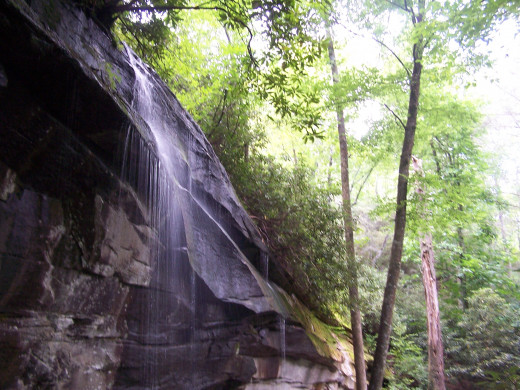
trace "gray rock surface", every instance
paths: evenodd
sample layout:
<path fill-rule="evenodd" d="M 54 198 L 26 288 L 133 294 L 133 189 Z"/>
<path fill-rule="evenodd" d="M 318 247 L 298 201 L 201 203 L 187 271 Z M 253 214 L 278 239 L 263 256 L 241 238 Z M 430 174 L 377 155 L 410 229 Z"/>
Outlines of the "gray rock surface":
<path fill-rule="evenodd" d="M 169 129 L 177 175 L 161 191 L 174 193 L 158 203 L 149 177 L 161 174 L 157 160 L 158 152 L 151 126 L 133 105 L 136 74 L 127 57 L 96 24 L 79 11 L 58 0 L 0 0 L 0 225 L 0 388 L 12 389 L 55 388 L 84 389 L 352 388 L 353 378 L 350 357 L 335 339 L 309 333 L 313 328 L 296 299 L 263 279 L 256 267 L 265 248 L 253 223 L 240 205 L 227 176 L 202 132 L 159 78 L 150 71 L 150 81 L 160 93 L 165 126 Z"/>

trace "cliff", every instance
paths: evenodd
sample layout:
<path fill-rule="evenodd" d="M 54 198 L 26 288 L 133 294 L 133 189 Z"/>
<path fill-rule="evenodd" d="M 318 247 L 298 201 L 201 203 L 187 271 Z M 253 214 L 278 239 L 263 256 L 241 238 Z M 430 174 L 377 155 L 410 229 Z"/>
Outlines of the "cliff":
<path fill-rule="evenodd" d="M 41 388 L 103 389 L 334 388 L 352 388 L 354 381 L 349 340 L 334 334 L 316 319 L 298 300 L 263 277 L 265 248 L 256 229 L 235 194 L 224 169 L 200 129 L 161 80 L 127 48 L 117 48 L 109 36 L 80 11 L 58 0 L 0 0 L 0 323 L 0 387 L 8 389 Z"/>

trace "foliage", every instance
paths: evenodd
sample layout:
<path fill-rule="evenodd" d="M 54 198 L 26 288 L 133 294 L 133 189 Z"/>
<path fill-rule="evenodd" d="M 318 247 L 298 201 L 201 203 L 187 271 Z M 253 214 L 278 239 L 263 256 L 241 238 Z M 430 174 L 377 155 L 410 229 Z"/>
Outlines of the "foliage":
<path fill-rule="evenodd" d="M 420 275 L 403 275 L 401 288 L 398 293 L 393 324 L 386 381 L 388 389 L 421 389 L 426 388 L 428 383 L 427 366 L 426 335 L 426 325 L 424 295 L 420 281 Z M 360 270 L 360 283 L 362 312 L 364 313 L 364 326 L 367 333 L 367 346 L 370 354 L 375 350 L 375 338 L 373 334 L 377 331 L 379 318 L 379 310 L 381 306 L 383 291 L 386 279 L 386 272 L 365 266 Z"/>
<path fill-rule="evenodd" d="M 227 33 L 234 32 L 243 43 L 247 55 L 243 59 L 248 71 L 243 75 L 259 96 L 274 106 L 278 114 L 296 124 L 311 139 L 320 136 L 319 125 L 321 120 L 320 101 L 319 94 L 311 88 L 305 88 L 302 82 L 308 76 L 306 70 L 310 66 L 320 57 L 322 48 L 322 37 L 316 34 L 316 26 L 320 20 L 320 15 L 331 5 L 326 1 L 318 3 L 292 0 L 274 0 L 262 1 L 242 0 L 238 1 L 224 0 L 212 0 L 200 3 L 187 0 L 70 0 L 79 4 L 108 29 L 113 30 L 115 36 L 131 45 L 138 55 L 155 68 L 162 77 L 173 76 L 172 69 L 167 60 L 171 55 L 171 49 L 176 37 L 176 28 L 196 12 L 212 16 Z M 262 45 L 253 51 L 252 41 L 262 41 Z"/>
<path fill-rule="evenodd" d="M 469 334 L 457 333 L 462 321 L 468 326 L 469 318 L 476 315 L 468 308 L 466 312 L 461 306 L 466 302 L 471 306 L 481 296 L 480 289 L 484 287 L 491 288 L 510 299 L 518 299 L 518 288 L 508 275 L 507 265 L 511 254 L 505 253 L 498 243 L 497 229 L 494 223 L 498 202 L 485 179 L 491 175 L 488 165 L 489 157 L 482 152 L 478 142 L 481 131 L 479 110 L 470 102 L 462 101 L 445 90 L 425 88 L 423 95 L 421 124 L 414 153 L 422 159 L 423 175 L 417 173 L 412 176 L 409 206 L 409 230 L 403 258 L 403 268 L 410 276 L 404 276 L 402 289 L 408 293 L 407 279 L 418 273 L 420 260 L 418 244 L 422 231 L 434 231 L 434 237 L 437 274 L 440 289 L 441 309 L 446 320 L 444 330 L 448 335 L 445 344 L 449 350 L 446 367 L 462 365 L 459 372 L 451 371 L 449 380 L 454 381 L 463 370 L 473 366 L 465 361 L 470 350 L 466 341 L 465 353 L 459 345 Z M 392 346 L 401 339 L 420 347 L 425 357 L 424 325 L 418 324 L 417 319 L 422 317 L 419 311 L 411 312 L 411 306 L 421 297 L 410 295 L 405 306 L 398 305 L 396 323 L 407 323 L 406 332 L 393 336 Z M 511 382 L 507 385 L 500 383 L 514 380 L 515 370 L 502 362 L 486 374 L 487 386 L 494 389 L 491 383 L 511 389 Z M 396 365 L 415 362 L 414 353 L 398 355 L 404 361 L 397 361 L 395 355 L 390 362 L 393 372 L 397 372 Z M 389 384 L 407 379 L 417 384 L 424 383 L 416 371 L 413 375 L 394 375 Z M 493 343 L 488 347 L 498 355 L 508 350 L 501 344 Z M 466 373 L 464 379 L 471 383 L 478 383 L 478 375 Z M 500 322 L 489 325 L 499 333 L 505 330 Z M 480 354 L 481 347 L 475 344 L 473 350 L 475 355 Z M 470 326 L 481 326 L 482 320 L 478 319 Z M 507 306 L 506 300 L 495 305 Z M 427 200 L 427 210 L 423 205 Z M 419 187 L 424 191 L 417 193 Z"/>
<path fill-rule="evenodd" d="M 323 104 L 320 87 L 319 83 L 315 83 L 312 78 L 303 70 L 293 70 L 285 67 L 284 62 L 283 61 L 281 67 L 277 64 L 272 64 L 267 72 L 258 74 L 253 84 L 253 86 L 260 99 L 266 101 L 272 105 L 276 114 L 287 121 L 293 128 L 303 132 L 305 141 L 314 141 L 315 138 L 323 138 L 323 132 L 321 128 L 323 120 Z"/>
<path fill-rule="evenodd" d="M 481 39 L 488 39 L 490 34 L 500 23 L 509 18 L 514 18 L 518 19 L 520 15 L 520 5 L 517 1 L 505 0 L 486 0 L 476 3 L 464 3 L 460 5 L 455 2 L 450 6 L 456 7 L 453 18 L 453 22 L 455 35 L 460 43 L 467 47 L 474 47 L 476 42 Z"/>
<path fill-rule="evenodd" d="M 223 164 L 228 167 L 248 157 L 250 147 L 262 140 L 263 130 L 250 126 L 250 118 L 254 117 L 254 107 L 257 102 L 254 95 L 250 94 L 248 88 L 246 63 L 247 53 L 244 46 L 232 32 L 222 29 L 217 20 L 209 15 L 203 15 L 194 12 L 189 21 L 185 21 L 176 27 L 177 38 L 168 45 L 168 53 L 163 62 L 168 69 L 175 69 L 175 74 L 168 73 L 165 78 L 180 100 L 204 131 Z"/>
<path fill-rule="evenodd" d="M 469 300 L 468 308 L 463 314 L 456 328 L 451 328 L 450 341 L 447 345 L 447 352 L 451 363 L 449 373 L 453 378 L 463 378 L 479 384 L 479 388 L 498 389 L 518 388 L 520 381 L 520 306 L 509 303 L 489 288 L 483 288 L 475 292 Z"/>
<path fill-rule="evenodd" d="M 259 155 L 251 159 L 243 170 L 229 167 L 231 177 L 236 186 L 237 192 L 262 232 L 273 257 L 292 273 L 296 282 L 292 289 L 296 288 L 300 296 L 323 315 L 327 314 L 330 322 L 334 313 L 338 313 L 347 318 L 346 304 L 347 294 L 346 290 L 342 217 L 340 208 L 331 202 L 329 189 L 321 189 L 314 186 L 311 181 L 312 170 L 299 163 L 292 169 L 285 168 L 271 158 Z"/>
<path fill-rule="evenodd" d="M 389 359 L 393 374 L 389 379 L 389 384 L 388 388 L 398 390 L 426 388 L 428 381 L 428 376 L 427 363 L 425 356 L 424 349 L 419 346 L 414 339 L 415 335 L 407 332 L 406 327 L 402 325 L 394 326 L 393 332 L 394 336 L 392 339 Z"/>
<path fill-rule="evenodd" d="M 422 137 L 418 140 L 417 153 L 422 159 L 424 176 L 416 174 L 410 212 L 410 227 L 415 234 L 429 230 L 434 232 L 438 273 L 446 288 L 443 293 L 449 299 L 447 293 L 451 293 L 451 300 L 464 299 L 463 294 L 468 294 L 484 286 L 491 286 L 502 291 L 508 290 L 512 292 L 512 287 L 507 277 L 505 267 L 507 260 L 500 248 L 495 244 L 497 237 L 496 226 L 492 223 L 493 215 L 496 211 L 497 200 L 484 180 L 486 174 L 490 174 L 486 156 L 482 153 L 478 144 L 478 138 L 481 131 L 478 111 L 471 103 L 458 100 L 446 92 L 439 96 L 432 97 L 428 96 L 431 92 L 426 92 L 423 108 L 423 123 L 427 130 L 422 132 Z M 424 209 L 422 200 L 427 201 L 427 213 Z M 419 194 L 415 191 L 420 186 L 424 193 Z"/>
<path fill-rule="evenodd" d="M 427 48 L 423 62 L 424 70 L 417 138 L 414 153 L 422 159 L 426 176 L 415 175 L 411 182 L 409 206 L 410 228 L 405 244 L 404 268 L 407 273 L 418 272 L 418 241 L 421 231 L 433 231 L 437 258 L 440 266 L 441 308 L 455 318 L 465 313 L 459 309 L 449 310 L 451 304 L 467 301 L 473 293 L 483 286 L 491 286 L 510 298 L 517 297 L 514 286 L 507 274 L 508 255 L 497 246 L 496 228 L 493 221 L 497 202 L 485 179 L 489 174 L 487 163 L 488 156 L 482 154 L 478 145 L 479 119 L 478 109 L 471 103 L 456 98 L 452 86 L 446 89 L 446 82 L 461 80 L 460 75 L 486 63 L 485 58 L 467 51 L 464 46 L 457 46 L 454 42 L 461 39 L 461 30 L 455 27 L 455 20 L 463 10 L 468 17 L 479 19 L 479 3 L 444 2 L 443 6 L 432 1 L 426 12 L 425 23 L 415 24 L 412 33 L 411 24 L 392 42 L 391 38 L 381 34 L 383 21 L 391 16 L 389 10 L 396 7 L 402 11 L 413 13 L 410 1 L 381 2 L 369 0 L 367 8 L 361 8 L 359 21 L 372 30 L 376 40 L 389 51 L 388 57 L 399 64 L 400 74 L 409 73 L 410 65 L 406 57 L 402 55 L 404 42 L 415 43 L 420 35 L 427 41 Z M 405 107 L 406 99 L 401 88 L 406 83 L 398 83 L 390 96 L 391 87 L 376 97 L 383 100 L 395 125 L 385 118 L 364 141 L 385 152 L 390 159 L 398 153 L 397 143 L 406 117 Z M 408 365 L 420 367 L 419 360 L 415 360 L 413 349 L 400 348 L 408 352 L 394 355 L 390 361 L 393 372 L 399 374 L 390 379 L 390 387 L 404 383 L 404 388 L 426 383 Z M 408 318 L 401 316 L 409 311 L 413 300 L 410 296 L 408 306 L 398 307 L 397 326 L 401 320 L 410 325 L 406 330 L 392 336 L 392 348 L 411 342 L 418 357 L 425 354 L 425 345 L 419 336 L 424 329 L 413 329 L 412 325 L 421 314 L 416 312 Z M 387 202 L 396 202 L 389 196 L 380 210 L 389 220 L 394 217 Z M 369 332 L 373 329 L 373 309 L 365 308 L 365 319 Z M 426 189 L 426 194 L 414 193 L 419 186 Z M 428 204 L 427 212 L 421 204 L 425 198 Z M 486 38 L 489 31 L 483 31 L 481 38 Z M 398 368 L 401 364 L 406 368 L 401 372 Z M 399 81 L 397 74 L 391 77 Z"/>

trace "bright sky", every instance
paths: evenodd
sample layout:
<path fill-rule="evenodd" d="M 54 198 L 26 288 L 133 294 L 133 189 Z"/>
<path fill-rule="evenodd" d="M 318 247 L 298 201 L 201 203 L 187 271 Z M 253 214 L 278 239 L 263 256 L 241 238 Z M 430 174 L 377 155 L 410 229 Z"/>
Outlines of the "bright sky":
<path fill-rule="evenodd" d="M 492 152 L 496 155 L 495 162 L 500 165 L 503 175 L 501 184 L 505 191 L 513 191 L 512 185 L 520 179 L 520 52 L 520 33 L 519 28 L 514 22 L 510 21 L 503 24 L 488 47 L 494 62 L 492 69 L 482 71 L 478 78 L 477 87 L 471 91 L 475 96 L 485 102 L 483 109 L 486 116 L 485 125 L 488 133 L 485 138 L 484 147 L 487 151 Z M 492 78 L 497 81 L 491 82 Z"/>

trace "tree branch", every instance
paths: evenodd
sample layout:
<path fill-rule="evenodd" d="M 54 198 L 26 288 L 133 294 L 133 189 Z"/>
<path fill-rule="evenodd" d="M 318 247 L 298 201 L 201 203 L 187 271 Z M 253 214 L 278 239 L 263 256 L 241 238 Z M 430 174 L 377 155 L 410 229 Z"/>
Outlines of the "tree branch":
<path fill-rule="evenodd" d="M 211 121 L 212 125 L 211 130 L 207 133 L 207 138 L 210 139 L 215 131 L 216 131 L 222 120 L 225 112 L 225 107 L 228 91 L 227 89 L 224 90 L 224 94 L 222 97 L 219 101 L 218 105 L 214 113 L 213 114 Z M 215 124 L 215 121 L 218 111 L 217 111 L 222 104 L 222 106 L 218 120 L 217 120 Z"/>
<path fill-rule="evenodd" d="M 370 38 L 388 50 L 398 61 L 402 66 L 406 72 L 408 76 L 409 80 L 411 77 L 411 72 L 408 68 L 396 53 L 387 45 L 382 41 L 373 36 L 370 37 Z M 348 31 L 354 35 L 364 38 L 366 38 L 367 37 L 363 35 L 349 29 Z"/>
<path fill-rule="evenodd" d="M 409 79 L 411 79 L 411 72 L 397 54 L 389 47 L 383 42 L 374 37 L 372 37 L 372 39 L 384 47 L 388 50 L 389 50 L 391 54 L 395 57 L 405 70 L 407 74 Z"/>
<path fill-rule="evenodd" d="M 386 234 L 382 245 L 380 250 L 378 252 L 374 257 L 371 262 L 372 263 L 372 267 L 375 267 L 378 259 L 382 256 L 384 250 L 388 239 L 389 238 L 389 234 Z"/>
<path fill-rule="evenodd" d="M 355 206 L 357 203 L 361 192 L 369 178 L 374 169 L 377 165 L 377 161 L 369 170 L 359 188 L 355 197 L 355 199 L 352 204 L 352 206 Z"/>
<path fill-rule="evenodd" d="M 386 104 L 383 105 L 392 113 L 392 114 L 398 122 L 402 125 L 403 129 L 407 130 L 406 129 L 406 126 L 397 114 Z"/>
<path fill-rule="evenodd" d="M 438 172 L 439 177 L 441 177 L 441 169 L 440 164 L 437 153 L 434 143 L 434 138 L 436 138 L 437 137 L 433 137 L 430 141 L 430 146 L 432 150 L 432 155 L 433 155 L 436 166 L 437 174 Z"/>
<path fill-rule="evenodd" d="M 143 52 L 146 47 L 140 40 L 138 36 L 135 34 L 134 33 L 123 19 L 121 19 L 121 23 L 125 26 L 127 30 L 133 37 L 136 41 L 137 42 L 137 46 L 140 47 Z"/>

